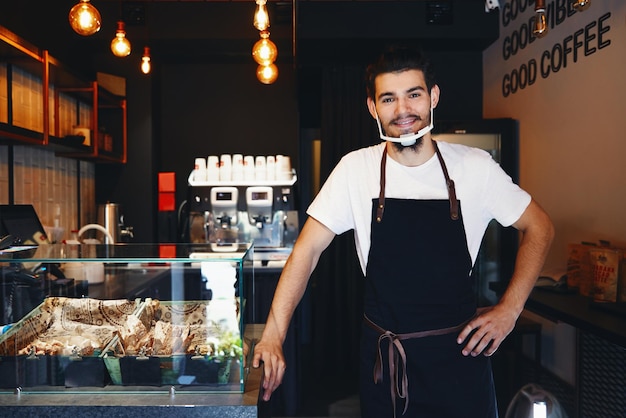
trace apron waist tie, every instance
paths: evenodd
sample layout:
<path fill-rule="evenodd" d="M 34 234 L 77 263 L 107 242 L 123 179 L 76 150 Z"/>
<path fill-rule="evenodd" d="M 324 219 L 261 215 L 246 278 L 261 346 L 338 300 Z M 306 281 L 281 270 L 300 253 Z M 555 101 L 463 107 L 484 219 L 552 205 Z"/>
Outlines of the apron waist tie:
<path fill-rule="evenodd" d="M 383 381 L 383 371 L 381 345 L 384 339 L 389 339 L 388 358 L 388 364 L 390 379 L 390 388 L 392 403 L 394 411 L 394 418 L 396 415 L 396 396 L 406 401 L 402 415 L 406 413 L 409 404 L 408 387 L 408 379 L 406 371 L 406 354 L 402 345 L 401 341 L 410 339 L 421 338 L 431 336 L 438 336 L 453 333 L 461 330 L 471 320 L 468 320 L 458 325 L 450 327 L 416 332 L 411 333 L 397 334 L 382 328 L 373 322 L 364 314 L 364 323 L 379 333 L 377 348 L 378 352 L 374 368 L 373 378 L 376 384 Z M 402 370 L 402 378 L 400 383 L 400 367 Z"/>

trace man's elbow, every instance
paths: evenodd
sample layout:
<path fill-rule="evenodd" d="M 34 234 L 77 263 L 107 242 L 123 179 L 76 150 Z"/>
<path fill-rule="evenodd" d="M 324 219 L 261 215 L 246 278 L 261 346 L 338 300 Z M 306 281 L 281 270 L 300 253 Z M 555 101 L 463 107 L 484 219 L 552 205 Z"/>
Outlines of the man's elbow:
<path fill-rule="evenodd" d="M 548 213 L 541 208 L 540 205 L 533 200 L 520 219 L 520 220 L 513 225 L 525 235 L 533 236 L 549 245 L 550 245 L 555 235 L 555 227 Z"/>
<path fill-rule="evenodd" d="M 544 229 L 545 239 L 547 242 L 548 246 L 551 245 L 556 233 L 554 225 L 552 221 L 548 216 L 546 224 L 543 229 Z"/>
<path fill-rule="evenodd" d="M 555 227 L 550 217 L 543 209 L 539 209 L 534 215 L 525 232 L 523 233 L 530 232 L 539 239 L 545 243 L 548 248 L 550 246 L 555 236 Z"/>

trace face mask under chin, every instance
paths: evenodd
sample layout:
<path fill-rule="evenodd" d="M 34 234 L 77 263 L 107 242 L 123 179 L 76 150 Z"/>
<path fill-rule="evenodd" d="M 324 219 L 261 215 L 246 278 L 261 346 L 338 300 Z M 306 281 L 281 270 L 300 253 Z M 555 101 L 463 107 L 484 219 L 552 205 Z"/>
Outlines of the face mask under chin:
<path fill-rule="evenodd" d="M 430 124 L 417 132 L 413 134 L 404 134 L 399 137 L 393 137 L 385 135 L 383 131 L 381 123 L 377 113 L 376 114 L 376 121 L 378 126 L 380 138 L 385 141 L 389 141 L 401 146 L 400 150 L 407 148 L 405 147 L 420 146 L 422 137 L 433 129 L 434 113 L 432 106 L 430 109 Z M 418 138 L 420 140 L 418 145 L 417 141 Z"/>

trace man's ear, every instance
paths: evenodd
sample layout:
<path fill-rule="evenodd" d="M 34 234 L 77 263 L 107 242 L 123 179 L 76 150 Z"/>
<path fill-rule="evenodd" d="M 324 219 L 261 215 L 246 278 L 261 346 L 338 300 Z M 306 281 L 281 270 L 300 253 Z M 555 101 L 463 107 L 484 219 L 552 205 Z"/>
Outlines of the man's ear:
<path fill-rule="evenodd" d="M 375 104 L 373 100 L 369 97 L 367 99 L 367 105 L 369 112 L 374 119 L 378 118 L 377 117 L 377 114 Z"/>
<path fill-rule="evenodd" d="M 435 84 L 431 89 L 431 106 L 432 108 L 436 108 L 439 100 L 440 94 L 440 90 L 439 86 Z"/>

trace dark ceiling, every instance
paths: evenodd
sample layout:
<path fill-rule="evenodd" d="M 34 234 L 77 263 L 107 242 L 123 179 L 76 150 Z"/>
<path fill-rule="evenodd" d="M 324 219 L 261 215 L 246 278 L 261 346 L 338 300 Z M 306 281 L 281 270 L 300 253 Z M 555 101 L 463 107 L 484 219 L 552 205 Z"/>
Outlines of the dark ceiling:
<path fill-rule="evenodd" d="M 258 31 L 251 25 L 256 5 L 253 0 L 157 0 L 143 1 L 91 0 L 102 16 L 102 29 L 94 35 L 85 38 L 73 32 L 68 23 L 68 12 L 78 0 L 29 0 L 25 1 L 3 1 L 0 7 L 0 24 L 42 49 L 47 49 L 51 55 L 74 65 L 87 55 L 108 52 L 109 44 L 115 35 L 116 23 L 119 19 L 126 21 L 128 38 L 133 45 L 133 53 L 140 54 L 144 45 L 150 46 L 153 56 L 174 60 L 249 60 L 252 45 L 259 39 Z M 283 1 L 270 0 L 268 4 L 271 38 L 279 47 L 279 60 L 293 60 L 294 51 L 298 63 L 314 64 L 320 60 L 346 59 L 366 53 L 378 44 L 402 40 L 417 40 L 427 49 L 482 50 L 498 37 L 498 12 L 485 13 L 484 0 L 358 1 L 305 0 Z"/>

